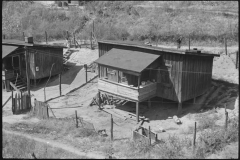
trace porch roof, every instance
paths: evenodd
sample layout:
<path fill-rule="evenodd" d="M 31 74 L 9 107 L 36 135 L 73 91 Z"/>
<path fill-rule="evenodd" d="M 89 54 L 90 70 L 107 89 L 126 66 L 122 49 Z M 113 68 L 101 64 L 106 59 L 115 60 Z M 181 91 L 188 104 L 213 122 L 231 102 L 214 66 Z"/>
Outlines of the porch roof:
<path fill-rule="evenodd" d="M 12 46 L 2 45 L 2 59 L 12 52 L 18 48 L 17 46 Z"/>
<path fill-rule="evenodd" d="M 126 50 L 113 48 L 94 62 L 98 63 L 98 64 L 125 70 L 134 72 L 139 74 L 140 73 L 158 58 L 160 57 L 160 55 L 150 54 L 138 51 L 136 51 Z"/>

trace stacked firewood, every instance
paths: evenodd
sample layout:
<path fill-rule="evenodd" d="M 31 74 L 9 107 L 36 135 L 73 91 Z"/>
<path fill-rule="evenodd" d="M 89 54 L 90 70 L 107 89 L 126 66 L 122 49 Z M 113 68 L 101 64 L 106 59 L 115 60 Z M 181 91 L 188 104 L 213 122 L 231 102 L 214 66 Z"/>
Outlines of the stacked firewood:
<path fill-rule="evenodd" d="M 94 97 L 93 98 L 93 99 L 90 104 L 90 106 L 94 105 L 98 105 L 99 106 L 100 104 L 107 105 L 123 105 L 127 103 L 128 102 L 127 100 L 112 96 L 105 94 L 100 94 L 99 98 L 98 99 L 98 94 Z"/>

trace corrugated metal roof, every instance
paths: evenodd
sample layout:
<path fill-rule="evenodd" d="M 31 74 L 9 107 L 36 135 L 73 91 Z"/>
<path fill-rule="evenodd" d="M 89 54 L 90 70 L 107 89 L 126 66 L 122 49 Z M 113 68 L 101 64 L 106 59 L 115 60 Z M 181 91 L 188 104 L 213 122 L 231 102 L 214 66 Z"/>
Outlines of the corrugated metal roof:
<path fill-rule="evenodd" d="M 98 42 L 102 43 L 113 44 L 125 46 L 132 46 L 140 48 L 153 50 L 166 52 L 171 53 L 183 54 L 187 54 L 190 55 L 188 54 L 199 56 L 215 56 L 220 57 L 220 55 L 216 54 L 209 53 L 205 52 L 197 53 L 195 51 L 191 50 L 190 51 L 188 50 L 177 49 L 171 48 L 164 48 L 153 46 L 146 45 L 140 42 L 130 41 L 123 41 L 107 40 L 99 40 Z"/>
<path fill-rule="evenodd" d="M 149 54 L 147 53 L 136 51 L 125 50 L 113 48 L 108 52 L 95 61 L 95 62 L 99 64 L 117 68 L 121 69 L 135 72 L 139 73 L 141 72 L 148 66 L 158 58 L 161 56 L 159 55 Z"/>
<path fill-rule="evenodd" d="M 2 45 L 2 58 L 3 58 L 18 48 L 19 47 L 13 46 Z"/>

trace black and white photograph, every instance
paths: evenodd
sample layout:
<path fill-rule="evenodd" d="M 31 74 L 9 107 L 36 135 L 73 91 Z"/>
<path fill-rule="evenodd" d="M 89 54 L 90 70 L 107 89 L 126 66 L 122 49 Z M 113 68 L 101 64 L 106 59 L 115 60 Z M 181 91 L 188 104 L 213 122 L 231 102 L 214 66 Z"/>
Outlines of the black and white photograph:
<path fill-rule="evenodd" d="M 239 159 L 239 1 L 83 1 L 79 0 L 57 1 L 20 1 L 2 0 L 2 157 L 8 159 Z"/>

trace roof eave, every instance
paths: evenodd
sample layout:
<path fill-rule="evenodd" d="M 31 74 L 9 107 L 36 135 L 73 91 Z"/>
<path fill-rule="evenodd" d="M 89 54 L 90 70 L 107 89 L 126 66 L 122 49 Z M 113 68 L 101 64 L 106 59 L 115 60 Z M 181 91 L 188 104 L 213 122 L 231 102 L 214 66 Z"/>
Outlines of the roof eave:
<path fill-rule="evenodd" d="M 160 48 L 154 48 L 146 46 L 142 46 L 135 44 L 137 45 L 133 44 L 119 43 L 118 43 L 111 41 L 98 40 L 98 42 L 103 43 L 111 44 L 115 44 L 125 46 L 129 46 L 136 47 L 140 48 L 153 50 L 158 51 L 167 52 L 179 54 L 193 55 L 202 56 L 213 56 L 220 57 L 220 55 L 216 54 L 201 53 L 201 54 L 188 53 L 184 50 L 178 50 L 172 49 L 162 48 L 158 47 Z"/>
<path fill-rule="evenodd" d="M 142 71 L 138 72 L 130 70 L 124 69 L 119 67 L 115 67 L 108 65 L 96 62 L 97 61 L 93 61 L 99 65 L 103 66 L 104 67 L 111 67 L 111 68 L 125 72 L 129 72 L 128 73 L 133 75 L 138 76 L 140 75 Z"/>

